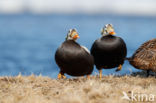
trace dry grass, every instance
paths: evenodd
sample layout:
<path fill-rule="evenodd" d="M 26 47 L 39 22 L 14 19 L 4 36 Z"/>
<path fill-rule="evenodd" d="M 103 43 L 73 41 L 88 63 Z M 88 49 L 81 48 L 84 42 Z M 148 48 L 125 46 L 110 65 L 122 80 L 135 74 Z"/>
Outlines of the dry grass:
<path fill-rule="evenodd" d="M 132 103 L 127 100 L 123 100 L 121 97 L 123 96 L 122 92 L 125 91 L 126 93 L 130 93 L 133 91 L 136 93 L 144 93 L 149 94 L 151 93 L 156 95 L 156 78 L 154 77 L 150 77 L 148 78 L 140 76 L 104 76 L 100 81 L 98 77 L 91 77 L 90 81 L 85 79 L 87 78 L 80 77 L 82 78 L 75 78 L 71 79 L 61 80 L 52 79 L 48 77 L 36 76 L 32 75 L 27 77 L 19 75 L 20 76 L 14 77 L 0 77 L 0 103 Z M 135 103 L 143 103 L 141 102 L 132 102 Z M 156 101 L 152 103 L 156 103 Z M 146 103 L 148 102 L 143 102 Z"/>

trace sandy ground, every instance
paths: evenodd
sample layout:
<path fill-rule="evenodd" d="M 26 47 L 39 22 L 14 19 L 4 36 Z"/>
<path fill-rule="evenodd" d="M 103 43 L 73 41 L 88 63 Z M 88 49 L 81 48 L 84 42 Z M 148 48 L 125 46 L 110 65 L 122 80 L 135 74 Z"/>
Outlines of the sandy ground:
<path fill-rule="evenodd" d="M 128 76 L 104 76 L 101 80 L 96 76 L 92 76 L 89 81 L 84 77 L 61 80 L 54 79 L 47 77 L 31 75 L 32 76 L 22 76 L 20 75 L 16 77 L 0 77 L 0 103 L 156 103 L 156 80 L 155 76 L 145 77 L 143 72 L 139 74 L 135 74 Z M 127 94 L 127 99 L 123 98 L 124 94 L 123 93 Z"/>

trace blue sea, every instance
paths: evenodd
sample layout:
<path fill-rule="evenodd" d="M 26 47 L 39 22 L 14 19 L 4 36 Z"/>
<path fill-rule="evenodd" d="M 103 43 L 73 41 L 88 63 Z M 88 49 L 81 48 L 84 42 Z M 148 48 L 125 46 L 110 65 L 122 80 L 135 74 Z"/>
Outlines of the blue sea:
<path fill-rule="evenodd" d="M 128 53 L 127 57 L 130 57 L 139 46 L 143 43 L 148 40 L 156 37 L 156 17 L 134 16 L 109 15 L 102 15 L 98 14 L 94 15 L 80 14 L 46 14 L 42 15 L 28 14 L 0 14 L 0 76 L 15 76 L 20 73 L 23 75 L 31 75 L 31 74 L 47 76 L 54 78 L 56 78 L 59 71 L 59 69 L 55 62 L 54 58 L 55 52 L 59 45 L 64 41 L 67 34 L 68 30 L 72 28 L 76 28 L 78 32 L 80 37 L 77 41 L 80 44 L 86 46 L 89 50 L 92 44 L 96 39 L 101 37 L 100 33 L 101 29 L 104 25 L 109 23 L 113 24 L 116 32 L 116 35 L 121 37 L 125 40 L 128 49 Z M 115 68 L 110 70 L 103 70 L 103 74 L 106 75 L 114 74 L 118 75 L 127 74 L 138 71 L 139 70 L 133 68 L 126 60 L 123 68 L 120 72 L 115 72 Z M 93 75 L 99 74 L 95 67 Z"/>

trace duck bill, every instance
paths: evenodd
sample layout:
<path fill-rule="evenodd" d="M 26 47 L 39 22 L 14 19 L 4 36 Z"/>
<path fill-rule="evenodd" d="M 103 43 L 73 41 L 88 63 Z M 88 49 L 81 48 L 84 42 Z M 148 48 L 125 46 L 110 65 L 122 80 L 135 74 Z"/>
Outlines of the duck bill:
<path fill-rule="evenodd" d="M 75 39 L 80 38 L 78 34 L 77 34 L 72 38 Z"/>
<path fill-rule="evenodd" d="M 111 35 L 115 35 L 116 34 L 113 30 L 113 32 L 108 33 Z"/>

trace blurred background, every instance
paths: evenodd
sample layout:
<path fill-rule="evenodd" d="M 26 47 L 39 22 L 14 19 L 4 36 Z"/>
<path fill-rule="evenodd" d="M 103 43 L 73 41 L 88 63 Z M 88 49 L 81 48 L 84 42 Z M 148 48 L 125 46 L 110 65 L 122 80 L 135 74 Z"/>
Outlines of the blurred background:
<path fill-rule="evenodd" d="M 110 23 L 114 25 L 115 30 L 117 34 L 115 35 L 122 37 L 125 41 L 127 45 L 128 49 L 128 53 L 127 57 L 131 56 L 138 47 L 144 42 L 148 40 L 156 37 L 156 0 L 77 0 L 15 0 L 0 0 L 0 76 L 14 76 L 20 73 L 24 75 L 28 75 L 33 74 L 37 75 L 41 74 L 45 76 L 56 78 L 59 71 L 58 67 L 55 62 L 54 57 L 55 52 L 57 48 L 65 39 L 67 33 L 70 28 L 75 28 L 78 30 L 80 37 L 77 42 L 85 46 L 90 49 L 92 44 L 96 39 L 101 37 L 100 31 L 102 27 L 106 24 Z M 103 75 L 116 74 L 129 74 L 138 70 L 135 69 L 126 61 L 123 67 L 122 71 L 115 73 L 115 69 L 109 70 L 103 70 Z M 99 74 L 95 68 L 93 74 L 94 75 Z"/>

